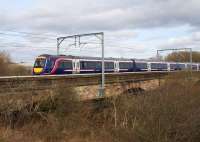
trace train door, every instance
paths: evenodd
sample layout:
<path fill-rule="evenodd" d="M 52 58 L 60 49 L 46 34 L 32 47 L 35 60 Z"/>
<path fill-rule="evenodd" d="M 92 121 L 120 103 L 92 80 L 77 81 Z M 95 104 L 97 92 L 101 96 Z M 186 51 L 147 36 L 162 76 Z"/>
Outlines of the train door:
<path fill-rule="evenodd" d="M 80 60 L 78 58 L 76 61 L 76 73 L 80 73 Z"/>
<path fill-rule="evenodd" d="M 185 70 L 187 70 L 187 65 L 188 64 L 184 63 L 185 67 Z"/>
<path fill-rule="evenodd" d="M 72 61 L 72 65 L 73 69 L 72 67 L 72 73 L 75 74 L 76 72 L 76 60 L 74 58 Z"/>
<path fill-rule="evenodd" d="M 114 70 L 115 72 L 119 72 L 119 62 L 118 61 L 114 61 Z"/>
<path fill-rule="evenodd" d="M 114 72 L 116 72 L 116 62 L 114 60 Z"/>
<path fill-rule="evenodd" d="M 151 63 L 149 62 L 147 64 L 148 70 L 150 73 L 151 69 Z"/>
<path fill-rule="evenodd" d="M 167 63 L 167 71 L 170 71 L 170 63 Z"/>
<path fill-rule="evenodd" d="M 197 71 L 199 71 L 199 64 L 196 64 L 197 67 Z"/>

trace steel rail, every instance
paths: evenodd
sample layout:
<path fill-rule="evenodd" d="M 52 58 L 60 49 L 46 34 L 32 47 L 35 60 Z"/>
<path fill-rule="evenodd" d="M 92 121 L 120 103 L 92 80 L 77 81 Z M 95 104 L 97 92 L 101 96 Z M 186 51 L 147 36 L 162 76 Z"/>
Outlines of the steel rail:
<path fill-rule="evenodd" d="M 0 95 L 8 94 L 14 94 L 18 92 L 22 92 L 21 93 L 29 91 L 30 92 L 44 90 L 49 90 L 57 88 L 68 87 L 78 87 L 82 86 L 99 85 L 101 84 L 101 73 L 97 74 L 80 74 L 60 75 L 54 75 L 34 76 L 14 76 L 0 77 Z M 105 75 L 106 77 L 105 84 L 121 83 L 136 82 L 158 79 L 161 79 L 166 76 L 173 74 L 178 72 L 166 72 L 160 71 L 162 72 L 141 72 L 121 73 L 106 73 Z"/>

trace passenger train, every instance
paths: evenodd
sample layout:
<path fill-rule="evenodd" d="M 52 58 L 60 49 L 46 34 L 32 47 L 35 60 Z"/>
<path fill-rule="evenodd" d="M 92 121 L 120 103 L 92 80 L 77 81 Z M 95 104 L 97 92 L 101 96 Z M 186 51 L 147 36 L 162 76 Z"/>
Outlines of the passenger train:
<path fill-rule="evenodd" d="M 36 75 L 46 75 L 65 74 L 69 74 L 90 73 L 101 73 L 102 71 L 102 65 L 101 58 L 87 57 L 70 56 L 60 55 L 59 56 L 53 55 L 41 55 L 36 58 L 33 69 L 33 74 Z M 199 71 L 200 69 L 200 63 L 191 63 L 193 64 L 188 63 L 168 62 L 157 62 L 143 61 L 139 61 L 132 59 L 125 59 L 109 58 L 105 58 L 105 71 L 106 73 L 117 72 L 145 72 L 150 71 L 148 72 L 155 71 L 167 71 L 184 70 L 191 69 L 195 71 Z"/>

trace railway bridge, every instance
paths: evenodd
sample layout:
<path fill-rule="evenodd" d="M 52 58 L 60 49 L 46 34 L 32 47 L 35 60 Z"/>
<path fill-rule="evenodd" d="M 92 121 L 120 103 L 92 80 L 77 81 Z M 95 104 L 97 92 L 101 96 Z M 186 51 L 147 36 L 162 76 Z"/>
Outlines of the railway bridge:
<path fill-rule="evenodd" d="M 52 94 L 65 88 L 73 88 L 80 100 L 81 99 L 91 99 L 99 97 L 99 90 L 101 82 L 101 74 L 74 74 L 70 75 L 66 75 L 36 76 L 22 76 L 0 77 L 0 96 L 11 96 L 9 95 L 15 96 L 20 95 L 33 96 L 37 96 L 46 94 L 47 95 Z M 167 75 L 171 74 L 171 72 L 142 72 L 144 73 L 138 72 L 140 73 L 123 73 L 107 74 L 105 75 L 106 79 L 105 97 L 109 96 L 122 94 L 124 92 L 133 90 L 137 88 L 144 90 L 154 89 L 154 88 L 158 87 L 163 77 Z"/>

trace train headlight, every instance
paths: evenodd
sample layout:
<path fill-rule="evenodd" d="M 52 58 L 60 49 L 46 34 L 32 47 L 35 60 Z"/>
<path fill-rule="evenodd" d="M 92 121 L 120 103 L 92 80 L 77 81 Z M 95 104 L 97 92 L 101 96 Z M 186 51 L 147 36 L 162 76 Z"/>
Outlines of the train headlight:
<path fill-rule="evenodd" d="M 42 73 L 43 69 L 44 68 L 34 68 L 33 70 L 35 74 L 39 74 Z"/>

